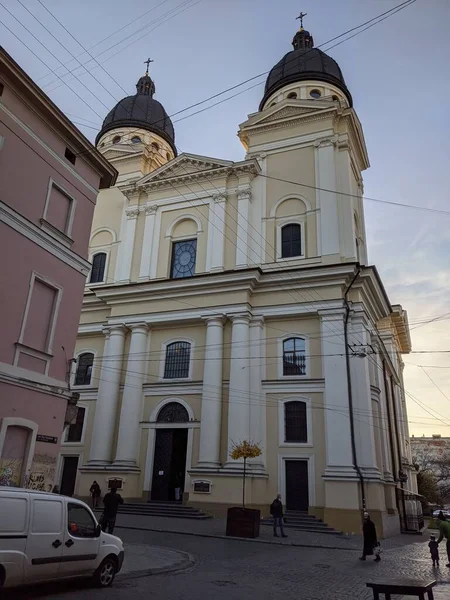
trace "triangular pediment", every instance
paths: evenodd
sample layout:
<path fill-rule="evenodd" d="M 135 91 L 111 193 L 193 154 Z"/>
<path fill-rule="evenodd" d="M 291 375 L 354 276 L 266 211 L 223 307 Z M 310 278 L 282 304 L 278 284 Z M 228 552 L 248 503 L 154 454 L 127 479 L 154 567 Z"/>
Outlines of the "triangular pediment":
<path fill-rule="evenodd" d="M 144 177 L 137 182 L 139 186 L 173 178 L 193 175 L 202 172 L 233 167 L 234 162 L 198 155 L 183 153 L 176 158 Z"/>
<path fill-rule="evenodd" d="M 287 120 L 306 117 L 326 112 L 335 109 L 334 103 L 323 103 L 312 104 L 311 101 L 293 100 L 288 100 L 279 103 L 272 107 L 261 112 L 250 115 L 248 120 L 240 126 L 241 128 L 258 127 Z"/>

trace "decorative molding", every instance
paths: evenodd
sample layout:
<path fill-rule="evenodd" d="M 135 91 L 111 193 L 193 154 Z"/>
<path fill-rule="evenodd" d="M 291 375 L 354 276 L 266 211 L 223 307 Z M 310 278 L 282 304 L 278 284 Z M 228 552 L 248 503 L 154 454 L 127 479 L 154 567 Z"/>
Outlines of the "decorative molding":
<path fill-rule="evenodd" d="M 252 195 L 252 191 L 250 186 L 245 188 L 239 189 L 237 194 L 238 200 L 251 200 Z"/>
<path fill-rule="evenodd" d="M 143 210 L 145 214 L 145 216 L 150 216 L 155 215 L 158 209 L 158 205 L 148 205 L 150 206 L 145 206 Z"/>
<path fill-rule="evenodd" d="M 315 141 L 313 145 L 317 148 L 321 148 L 331 146 L 336 147 L 338 144 L 339 138 L 338 134 L 333 136 L 319 139 Z"/>
<path fill-rule="evenodd" d="M 213 195 L 212 198 L 215 203 L 222 202 L 226 201 L 228 195 L 226 191 L 222 192 L 220 192 L 216 194 Z"/>
<path fill-rule="evenodd" d="M 138 217 L 140 212 L 140 207 L 131 207 L 125 210 L 128 219 L 134 219 Z"/>

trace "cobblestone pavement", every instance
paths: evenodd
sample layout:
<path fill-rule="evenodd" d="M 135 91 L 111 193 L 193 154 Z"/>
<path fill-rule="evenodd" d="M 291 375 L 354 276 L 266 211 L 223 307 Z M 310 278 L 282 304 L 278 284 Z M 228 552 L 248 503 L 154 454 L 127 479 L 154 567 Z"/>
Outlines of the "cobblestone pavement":
<path fill-rule="evenodd" d="M 408 578 L 435 577 L 439 583 L 435 595 L 437 600 L 449 600 L 450 570 L 445 567 L 445 560 L 441 560 L 442 568 L 433 570 L 426 545 L 428 540 L 422 540 L 385 550 L 380 564 L 369 560 L 361 563 L 355 550 L 334 550 L 318 548 L 287 547 L 280 545 L 243 543 L 234 539 L 207 538 L 174 534 L 122 529 L 118 531 L 126 544 L 144 545 L 149 544 L 194 555 L 196 566 L 177 573 L 138 577 L 119 577 L 110 591 L 91 589 L 87 583 L 67 583 L 41 587 L 11 595 L 8 599 L 48 598 L 54 600 L 78 600 L 82 593 L 84 600 L 95 600 L 107 597 L 111 600 L 127 598 L 161 600 L 196 600 L 200 597 L 205 600 L 244 600 L 256 598 L 260 600 L 369 600 L 373 597 L 365 582 L 386 578 L 403 577 Z"/>
<path fill-rule="evenodd" d="M 166 518 L 148 516 L 119 514 L 116 523 L 118 535 L 121 535 L 122 527 L 139 529 L 157 532 L 172 532 L 210 537 L 225 537 L 226 525 L 226 519 L 195 520 Z M 260 525 L 260 537 L 251 541 L 284 545 L 296 545 L 328 548 L 353 549 L 359 551 L 362 547 L 362 539 L 360 535 L 327 534 L 311 532 L 307 532 L 286 528 L 287 539 L 273 537 L 271 525 Z M 400 547 L 425 539 L 423 535 L 400 535 L 389 538 L 383 542 L 383 547 L 389 549 Z"/>

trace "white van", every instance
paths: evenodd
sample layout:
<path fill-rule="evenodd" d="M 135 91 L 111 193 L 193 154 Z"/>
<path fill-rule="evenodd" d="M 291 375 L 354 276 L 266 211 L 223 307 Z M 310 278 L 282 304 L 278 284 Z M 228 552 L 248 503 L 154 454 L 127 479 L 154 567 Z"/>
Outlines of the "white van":
<path fill-rule="evenodd" d="M 0 486 L 0 588 L 70 577 L 91 575 L 98 586 L 107 587 L 112 584 L 115 576 L 121 569 L 124 557 L 123 543 L 118 537 L 102 532 L 91 510 L 84 502 L 68 497 L 30 490 Z"/>

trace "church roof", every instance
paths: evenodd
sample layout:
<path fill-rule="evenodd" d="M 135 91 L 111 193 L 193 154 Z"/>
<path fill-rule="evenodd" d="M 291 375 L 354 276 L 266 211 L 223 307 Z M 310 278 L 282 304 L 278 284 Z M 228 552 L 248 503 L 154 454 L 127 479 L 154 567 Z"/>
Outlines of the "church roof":
<path fill-rule="evenodd" d="M 153 98 L 155 91 L 155 84 L 146 71 L 144 76 L 140 78 L 136 86 L 137 92 L 135 95 L 126 97 L 118 102 L 114 108 L 110 111 L 104 120 L 100 131 L 96 137 L 96 144 L 105 133 L 114 129 L 121 127 L 134 127 L 152 132 L 160 136 L 170 144 L 175 155 L 177 155 L 177 150 L 175 144 L 175 134 L 173 125 L 162 104 Z"/>
<path fill-rule="evenodd" d="M 294 50 L 287 53 L 271 70 L 266 81 L 265 92 L 259 108 L 262 110 L 267 99 L 276 91 L 289 84 L 306 80 L 313 80 L 330 83 L 336 86 L 344 92 L 352 107 L 352 97 L 346 85 L 341 69 L 335 60 L 318 48 L 314 48 L 314 43 L 312 35 L 302 27 L 295 35 L 292 43 Z"/>

